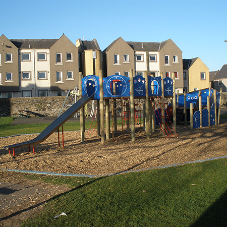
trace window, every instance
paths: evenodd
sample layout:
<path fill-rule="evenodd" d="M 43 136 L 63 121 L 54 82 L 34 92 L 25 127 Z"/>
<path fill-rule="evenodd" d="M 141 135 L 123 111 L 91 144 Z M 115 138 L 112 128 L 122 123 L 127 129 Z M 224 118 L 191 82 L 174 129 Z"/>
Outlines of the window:
<path fill-rule="evenodd" d="M 62 82 L 62 72 L 58 71 L 56 73 L 56 82 Z"/>
<path fill-rule="evenodd" d="M 166 72 L 166 77 L 170 77 L 170 72 Z"/>
<path fill-rule="evenodd" d="M 178 63 L 178 56 L 174 55 L 173 57 L 173 61 L 174 63 Z"/>
<path fill-rule="evenodd" d="M 72 55 L 72 53 L 66 53 L 66 60 L 68 61 L 72 61 L 73 60 Z"/>
<path fill-rule="evenodd" d="M 125 71 L 124 74 L 125 77 L 129 77 L 129 72 Z"/>
<path fill-rule="evenodd" d="M 186 80 L 187 78 L 186 72 L 183 72 L 183 79 Z"/>
<path fill-rule="evenodd" d="M 73 79 L 73 72 L 71 71 L 67 71 L 67 79 Z"/>
<path fill-rule="evenodd" d="M 174 72 L 175 78 L 175 79 L 179 79 L 178 74 L 178 72 Z"/>
<path fill-rule="evenodd" d="M 124 55 L 124 62 L 129 62 L 129 55 Z"/>
<path fill-rule="evenodd" d="M 12 54 L 6 53 L 6 62 L 12 62 Z"/>
<path fill-rule="evenodd" d="M 165 55 L 165 65 L 169 65 L 169 55 Z"/>
<path fill-rule="evenodd" d="M 137 75 L 143 76 L 143 72 L 136 72 L 136 76 Z"/>
<path fill-rule="evenodd" d="M 119 56 L 120 55 L 116 54 L 114 56 L 114 64 L 119 64 Z"/>
<path fill-rule="evenodd" d="M 0 55 L 0 67 L 1 65 L 1 53 Z"/>
<path fill-rule="evenodd" d="M 30 79 L 30 72 L 22 72 L 22 79 Z"/>
<path fill-rule="evenodd" d="M 120 75 L 120 72 L 115 72 L 115 75 Z"/>
<path fill-rule="evenodd" d="M 6 73 L 6 81 L 12 81 L 12 73 Z"/>
<path fill-rule="evenodd" d="M 197 91 L 198 89 L 199 88 L 194 88 L 194 91 Z"/>
<path fill-rule="evenodd" d="M 46 72 L 38 72 L 38 79 L 47 79 L 46 76 Z"/>
<path fill-rule="evenodd" d="M 30 53 L 22 53 L 22 61 L 30 61 Z"/>
<path fill-rule="evenodd" d="M 2 85 L 2 74 L 0 72 L 0 85 Z"/>
<path fill-rule="evenodd" d="M 47 97 L 47 90 L 38 90 L 38 97 Z"/>
<path fill-rule="evenodd" d="M 38 61 L 42 61 L 46 60 L 46 53 L 38 53 Z"/>
<path fill-rule="evenodd" d="M 201 72 L 201 80 L 205 80 L 206 79 L 206 75 L 205 72 Z"/>
<path fill-rule="evenodd" d="M 143 55 L 136 55 L 136 61 L 143 61 Z"/>
<path fill-rule="evenodd" d="M 57 53 L 56 56 L 56 61 L 57 65 L 58 63 L 62 63 L 62 54 L 61 53 Z"/>
<path fill-rule="evenodd" d="M 32 91 L 30 90 L 25 91 L 27 90 L 23 91 L 22 92 L 22 97 L 32 97 Z"/>
<path fill-rule="evenodd" d="M 149 58 L 149 60 L 155 62 L 156 60 L 156 55 L 150 55 Z"/>

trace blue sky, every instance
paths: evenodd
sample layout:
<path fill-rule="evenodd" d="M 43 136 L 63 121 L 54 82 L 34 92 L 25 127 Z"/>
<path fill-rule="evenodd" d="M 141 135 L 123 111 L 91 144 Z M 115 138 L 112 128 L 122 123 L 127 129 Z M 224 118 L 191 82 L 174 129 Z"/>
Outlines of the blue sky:
<path fill-rule="evenodd" d="M 88 40 L 97 39 L 100 46 L 101 50 L 105 49 L 110 43 L 121 36 L 125 41 L 154 42 L 160 42 L 171 38 L 183 52 L 183 58 L 189 58 L 200 57 L 211 71 L 220 70 L 223 64 L 227 64 L 227 42 L 223 42 L 227 39 L 227 0 L 137 0 L 56 0 L 0 0 L 1 13 L 0 34 L 4 34 L 8 39 L 43 39 L 60 38 L 63 32 L 74 44 L 78 38 Z"/>

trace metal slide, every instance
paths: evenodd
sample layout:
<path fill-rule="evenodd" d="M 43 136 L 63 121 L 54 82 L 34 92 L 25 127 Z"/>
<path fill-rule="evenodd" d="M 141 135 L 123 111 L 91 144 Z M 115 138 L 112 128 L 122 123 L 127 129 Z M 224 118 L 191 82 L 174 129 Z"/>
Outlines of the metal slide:
<path fill-rule="evenodd" d="M 21 147 L 32 146 L 40 143 L 46 139 L 61 126 L 78 111 L 87 103 L 91 100 L 94 95 L 95 94 L 90 95 L 86 94 L 68 109 L 61 115 L 55 120 L 41 133 L 35 138 L 29 141 L 24 142 L 7 146 L 3 147 L 8 150 L 10 149 L 13 149 Z"/>

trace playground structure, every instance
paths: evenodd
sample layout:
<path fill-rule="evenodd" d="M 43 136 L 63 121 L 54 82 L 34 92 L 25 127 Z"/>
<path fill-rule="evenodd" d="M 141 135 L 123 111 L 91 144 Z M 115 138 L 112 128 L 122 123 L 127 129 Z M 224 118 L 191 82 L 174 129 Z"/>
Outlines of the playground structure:
<path fill-rule="evenodd" d="M 133 71 L 130 69 L 130 77 L 126 77 L 119 75 L 114 75 L 103 78 L 103 73 L 100 71 L 99 77 L 93 75 L 82 78 L 82 73 L 80 76 L 79 90 L 81 91 L 81 98 L 53 122 L 41 133 L 33 140 L 17 144 L 10 145 L 5 147 L 9 152 L 13 151 L 13 156 L 15 156 L 15 148 L 24 147 L 28 147 L 33 146 L 33 153 L 35 153 L 35 145 L 42 142 L 54 132 L 58 129 L 58 143 L 60 147 L 59 128 L 62 127 L 62 144 L 64 148 L 63 124 L 71 117 L 80 110 L 80 122 L 81 142 L 84 142 L 85 122 L 85 105 L 92 99 L 97 101 L 97 129 L 98 133 L 101 137 L 101 144 L 110 139 L 110 113 L 112 113 L 112 139 L 117 131 L 117 100 L 120 105 L 120 114 L 122 121 L 122 134 L 124 136 L 123 121 L 127 127 L 127 133 L 131 132 L 131 140 L 135 142 L 135 130 L 138 116 L 143 119 L 143 127 L 145 130 L 147 139 L 154 132 L 157 124 L 159 125 L 160 129 L 167 138 L 173 136 L 177 137 L 176 130 L 176 124 L 183 120 L 187 123 L 189 115 L 191 128 L 203 127 L 219 123 L 217 116 L 217 109 L 220 105 L 221 94 L 212 89 L 207 89 L 203 91 L 181 95 L 175 93 L 175 79 L 173 73 L 172 78 L 163 78 L 163 74 L 159 77 L 148 76 L 145 71 L 145 77 L 138 75 L 133 78 Z M 165 103 L 165 98 L 171 99 L 171 102 Z M 136 106 L 140 106 L 139 110 Z M 177 118 L 180 114 L 180 119 Z M 190 109 L 190 116 L 188 113 Z"/>

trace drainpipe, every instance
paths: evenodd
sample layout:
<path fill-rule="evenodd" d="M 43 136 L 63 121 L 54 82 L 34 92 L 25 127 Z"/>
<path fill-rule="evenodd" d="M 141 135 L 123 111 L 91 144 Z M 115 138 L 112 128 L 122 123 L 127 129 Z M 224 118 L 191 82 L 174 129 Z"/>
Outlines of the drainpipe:
<path fill-rule="evenodd" d="M 33 72 L 34 74 L 34 90 L 35 96 L 33 97 L 36 97 L 36 84 L 35 71 L 35 49 L 33 49 L 33 53 L 34 67 L 33 71 L 34 70 Z"/>

